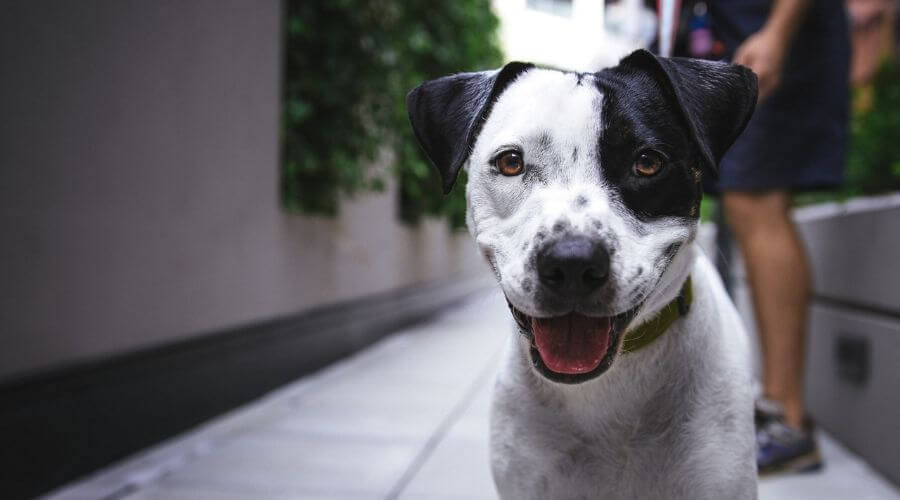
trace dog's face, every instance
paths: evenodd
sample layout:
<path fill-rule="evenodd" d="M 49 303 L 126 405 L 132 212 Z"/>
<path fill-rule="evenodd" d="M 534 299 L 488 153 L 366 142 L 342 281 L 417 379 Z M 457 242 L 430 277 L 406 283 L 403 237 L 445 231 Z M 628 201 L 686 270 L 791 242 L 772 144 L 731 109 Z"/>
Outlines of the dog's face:
<path fill-rule="evenodd" d="M 470 174 L 467 188 L 469 229 L 494 270 L 522 332 L 536 370 L 553 382 L 578 383 L 600 375 L 612 365 L 629 322 L 654 291 L 678 250 L 694 238 L 702 190 L 701 175 L 713 174 L 717 163 L 749 119 L 756 99 L 755 80 L 749 70 L 734 66 L 686 60 L 661 60 L 642 50 L 624 59 L 619 66 L 591 74 L 568 73 L 512 63 L 498 72 L 463 74 L 432 81 L 415 89 L 408 98 L 411 121 L 426 152 L 442 172 L 447 189 L 463 164 Z"/>

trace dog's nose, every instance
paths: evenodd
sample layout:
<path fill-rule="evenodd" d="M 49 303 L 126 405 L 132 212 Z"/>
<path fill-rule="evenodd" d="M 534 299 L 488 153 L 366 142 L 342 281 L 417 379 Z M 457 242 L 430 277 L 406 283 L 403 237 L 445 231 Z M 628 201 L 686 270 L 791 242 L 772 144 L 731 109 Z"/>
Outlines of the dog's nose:
<path fill-rule="evenodd" d="M 555 241 L 544 248 L 537 254 L 537 270 L 540 282 L 548 288 L 562 295 L 573 297 L 586 295 L 594 291 L 606 282 L 609 276 L 610 262 L 609 254 L 605 246 L 600 242 L 584 237 L 574 236 Z"/>

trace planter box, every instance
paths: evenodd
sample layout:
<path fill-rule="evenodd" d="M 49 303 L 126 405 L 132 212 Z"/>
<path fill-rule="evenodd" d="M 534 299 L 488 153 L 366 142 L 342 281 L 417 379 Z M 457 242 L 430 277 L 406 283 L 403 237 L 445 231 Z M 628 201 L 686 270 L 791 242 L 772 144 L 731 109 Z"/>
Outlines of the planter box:
<path fill-rule="evenodd" d="M 856 199 L 842 204 L 827 204 L 802 208 L 796 211 L 796 217 L 808 248 L 814 272 L 814 292 L 816 299 L 849 304 L 856 308 L 865 308 L 896 315 L 900 313 L 900 233 L 900 193 L 881 197 Z"/>

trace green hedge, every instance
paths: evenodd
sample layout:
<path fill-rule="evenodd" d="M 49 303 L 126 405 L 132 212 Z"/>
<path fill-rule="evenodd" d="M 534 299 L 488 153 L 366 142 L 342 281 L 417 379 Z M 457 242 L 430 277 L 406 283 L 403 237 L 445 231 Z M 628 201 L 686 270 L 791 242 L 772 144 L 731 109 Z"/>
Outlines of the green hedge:
<path fill-rule="evenodd" d="M 338 210 L 340 195 L 381 187 L 389 174 L 399 181 L 401 215 L 412 222 L 425 213 L 444 214 L 456 225 L 464 223 L 464 178 L 450 196 L 442 197 L 438 177 L 415 143 L 405 109 L 405 93 L 424 80 L 451 73 L 498 67 L 502 58 L 496 40 L 497 19 L 490 9 L 490 0 L 455 0 L 449 3 L 420 0 L 327 1 L 291 0 L 287 1 L 283 128 L 282 197 L 286 209 L 299 212 L 333 214 Z M 394 156 L 391 171 L 379 173 L 367 169 L 384 147 Z"/>
<path fill-rule="evenodd" d="M 881 67 L 874 80 L 872 105 L 869 109 L 856 113 L 852 122 L 852 137 L 847 166 L 847 180 L 846 191 L 848 195 L 869 194 L 900 190 L 900 66 L 895 62 L 888 62 Z"/>

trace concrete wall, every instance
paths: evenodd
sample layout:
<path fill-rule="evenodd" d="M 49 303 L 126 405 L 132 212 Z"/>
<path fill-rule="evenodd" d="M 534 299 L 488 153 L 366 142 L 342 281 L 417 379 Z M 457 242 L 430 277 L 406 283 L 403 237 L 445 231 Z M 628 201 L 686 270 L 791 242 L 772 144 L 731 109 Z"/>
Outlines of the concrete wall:
<path fill-rule="evenodd" d="M 313 306 L 439 278 L 484 272 L 468 236 L 451 234 L 444 224 L 429 220 L 418 230 L 397 224 L 393 191 L 348 202 L 341 217 L 333 219 L 286 215 L 279 209 L 278 188 L 280 49 L 280 2 L 276 0 L 194 0 L 190 1 L 94 0 L 77 1 L 3 1 L 0 19 L 0 230 L 0 380 L 79 361 L 179 340 L 201 333 L 296 312 Z"/>

